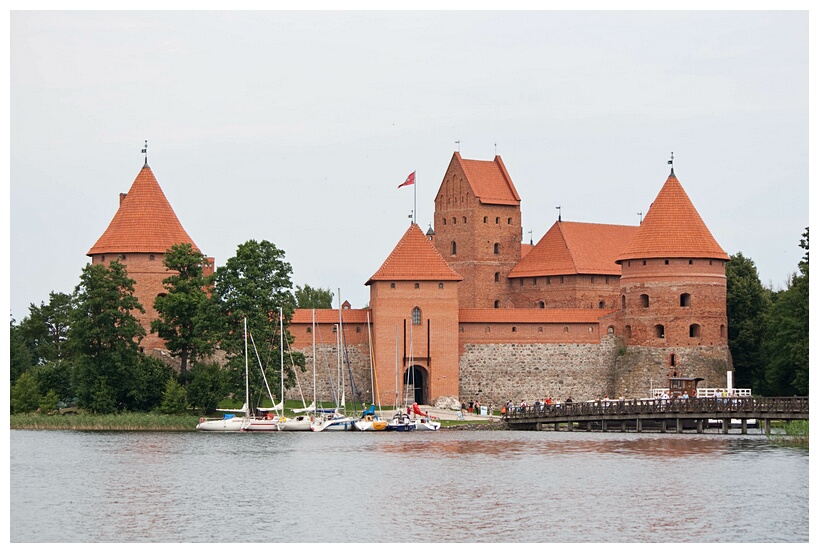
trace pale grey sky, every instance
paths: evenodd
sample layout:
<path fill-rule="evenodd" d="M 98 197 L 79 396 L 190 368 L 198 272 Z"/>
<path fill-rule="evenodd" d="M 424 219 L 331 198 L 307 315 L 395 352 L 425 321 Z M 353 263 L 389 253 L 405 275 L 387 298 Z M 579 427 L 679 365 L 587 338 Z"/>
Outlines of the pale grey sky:
<path fill-rule="evenodd" d="M 670 153 L 674 152 L 676 174 L 717 241 L 729 255 L 740 251 L 755 261 L 763 283 L 782 288 L 803 254 L 797 244 L 808 221 L 808 11 L 518 12 L 57 12 L 10 12 L 10 312 L 18 322 L 52 292 L 72 292 L 88 259 L 85 255 L 116 213 L 119 192 L 126 192 L 142 166 L 141 147 L 149 140 L 149 164 L 185 229 L 202 251 L 222 265 L 247 239 L 269 240 L 286 252 L 295 283 L 330 289 L 360 308 L 370 300 L 366 283 L 405 232 L 413 204 L 413 188 L 396 189 L 411 171 L 417 170 L 417 218 L 424 232 L 432 221 L 434 198 L 457 142 L 464 158 L 488 160 L 500 153 L 521 197 L 525 240 L 538 240 L 556 220 L 558 204 L 564 220 L 636 225 L 666 180 Z"/>

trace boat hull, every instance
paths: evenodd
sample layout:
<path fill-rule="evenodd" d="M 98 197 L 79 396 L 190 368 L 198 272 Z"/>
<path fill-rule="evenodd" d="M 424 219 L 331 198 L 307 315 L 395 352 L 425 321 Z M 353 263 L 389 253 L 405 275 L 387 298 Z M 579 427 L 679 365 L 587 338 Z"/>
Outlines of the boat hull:
<path fill-rule="evenodd" d="M 251 432 L 268 431 L 279 431 L 279 423 L 278 418 L 273 418 L 269 419 L 263 418 L 265 419 L 248 419 L 243 426 L 242 430 Z"/>
<path fill-rule="evenodd" d="M 200 431 L 223 432 L 240 432 L 245 421 L 245 418 L 235 417 L 227 419 L 200 419 L 200 421 L 195 428 Z"/>
<path fill-rule="evenodd" d="M 429 421 L 421 421 L 419 418 L 414 421 L 415 426 L 415 430 L 424 431 L 436 431 L 440 429 L 441 423 L 437 421 L 427 420 Z"/>
<path fill-rule="evenodd" d="M 310 417 L 301 415 L 293 418 L 287 418 L 284 422 L 280 423 L 280 431 L 310 431 L 312 422 Z"/>

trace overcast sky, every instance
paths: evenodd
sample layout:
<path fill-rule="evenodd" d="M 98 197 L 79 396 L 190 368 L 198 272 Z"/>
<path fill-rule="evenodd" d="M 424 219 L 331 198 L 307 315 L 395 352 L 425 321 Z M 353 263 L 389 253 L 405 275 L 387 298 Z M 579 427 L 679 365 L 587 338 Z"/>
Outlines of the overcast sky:
<path fill-rule="evenodd" d="M 808 221 L 808 12 L 122 12 L 36 12 L 10 13 L 10 312 L 18 322 L 53 291 L 71 293 L 89 259 L 85 254 L 105 230 L 118 208 L 118 194 L 128 190 L 143 164 L 141 150 L 147 138 L 149 164 L 181 222 L 198 247 L 222 266 L 245 240 L 269 240 L 284 251 L 293 268 L 293 283 L 337 290 L 357 308 L 369 303 L 368 281 L 406 230 L 413 205 L 413 187 L 396 188 L 417 169 L 417 222 L 425 232 L 433 220 L 434 198 L 455 149 L 465 158 L 489 160 L 500 154 L 520 195 L 525 241 L 538 241 L 557 218 L 559 205 L 565 221 L 637 225 L 667 178 L 669 155 L 674 151 L 675 173 L 717 241 L 728 254 L 742 253 L 755 261 L 763 284 L 782 289 L 803 253 L 797 244 Z"/>

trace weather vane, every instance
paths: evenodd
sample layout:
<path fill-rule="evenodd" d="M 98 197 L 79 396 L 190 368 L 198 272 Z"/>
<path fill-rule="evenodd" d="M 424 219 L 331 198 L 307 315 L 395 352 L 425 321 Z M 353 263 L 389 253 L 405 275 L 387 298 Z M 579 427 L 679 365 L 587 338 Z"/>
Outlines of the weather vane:
<path fill-rule="evenodd" d="M 642 222 L 642 217 L 643 213 L 642 212 L 638 212 L 638 216 L 640 217 L 640 225 Z"/>
<path fill-rule="evenodd" d="M 671 175 L 674 175 L 674 170 L 673 163 L 674 157 L 673 152 L 672 150 L 670 159 L 668 162 L 669 165 L 671 165 Z"/>
<path fill-rule="evenodd" d="M 460 152 L 460 142 L 461 142 L 460 140 L 456 140 L 455 142 L 457 145 L 458 150 L 456 151 Z"/>
<path fill-rule="evenodd" d="M 144 162 L 146 167 L 148 165 L 147 160 L 147 151 L 148 145 L 147 140 L 145 140 L 145 144 L 143 150 L 142 148 L 142 152 L 145 156 L 145 160 Z"/>
<path fill-rule="evenodd" d="M 560 222 L 562 221 L 562 217 L 561 206 L 556 206 L 556 210 L 557 209 L 559 213 L 558 222 Z"/>

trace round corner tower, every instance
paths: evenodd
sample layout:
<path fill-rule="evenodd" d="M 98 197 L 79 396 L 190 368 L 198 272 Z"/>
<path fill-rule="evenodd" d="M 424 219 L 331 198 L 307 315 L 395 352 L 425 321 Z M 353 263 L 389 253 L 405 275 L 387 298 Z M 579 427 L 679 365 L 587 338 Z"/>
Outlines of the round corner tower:
<path fill-rule="evenodd" d="M 633 239 L 616 260 L 621 266 L 620 291 L 623 342 L 631 349 L 649 348 L 654 359 L 665 370 L 707 378 L 712 385 L 724 385 L 726 371 L 731 369 L 730 353 L 727 346 L 727 322 L 725 265 L 729 257 L 716 242 L 676 177 L 673 170 L 649 210 Z"/>
<path fill-rule="evenodd" d="M 129 277 L 135 281 L 134 294 L 146 313 L 133 313 L 147 332 L 140 346 L 146 350 L 164 347 L 164 341 L 150 331 L 150 323 L 158 317 L 154 304 L 155 297 L 167 293 L 162 281 L 170 275 L 164 264 L 164 254 L 173 244 L 190 243 L 195 250 L 199 251 L 181 224 L 147 163 L 147 159 L 127 194 L 120 194 L 119 208 L 105 231 L 88 252 L 92 264 L 105 264 L 117 259 L 125 266 Z M 213 258 L 208 258 L 204 273 L 210 275 L 213 271 Z"/>

